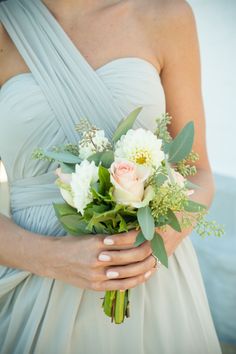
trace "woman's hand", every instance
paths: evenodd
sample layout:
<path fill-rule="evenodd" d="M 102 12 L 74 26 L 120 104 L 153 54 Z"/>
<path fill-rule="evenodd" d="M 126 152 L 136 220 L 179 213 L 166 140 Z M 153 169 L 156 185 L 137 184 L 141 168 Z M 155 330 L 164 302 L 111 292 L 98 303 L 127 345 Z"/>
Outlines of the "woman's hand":
<path fill-rule="evenodd" d="M 123 290 L 132 288 L 146 281 L 156 269 L 155 267 L 155 259 L 152 255 L 152 250 L 150 246 L 150 242 L 146 241 L 138 247 L 134 247 L 134 243 L 137 235 L 137 231 L 131 231 L 127 233 L 106 236 L 102 235 L 90 236 L 72 236 L 56 237 L 51 244 L 49 251 L 43 262 L 44 270 L 42 275 L 64 281 L 72 285 L 97 291 L 114 290 Z"/>

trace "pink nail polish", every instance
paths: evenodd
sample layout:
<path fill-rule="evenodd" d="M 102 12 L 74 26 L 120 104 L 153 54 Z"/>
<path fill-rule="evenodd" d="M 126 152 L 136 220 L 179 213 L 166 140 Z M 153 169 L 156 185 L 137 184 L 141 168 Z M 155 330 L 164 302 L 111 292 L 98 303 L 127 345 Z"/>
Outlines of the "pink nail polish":
<path fill-rule="evenodd" d="M 114 243 L 114 241 L 110 238 L 105 238 L 103 242 L 105 243 L 103 244 L 109 245 L 113 245 Z"/>
<path fill-rule="evenodd" d="M 108 278 L 117 278 L 119 275 L 119 273 L 114 271 L 108 271 L 106 274 Z"/>
<path fill-rule="evenodd" d="M 144 276 L 146 279 L 150 277 L 152 273 L 153 272 L 149 271 L 145 273 Z"/>
<path fill-rule="evenodd" d="M 108 255 L 104 254 L 100 254 L 98 258 L 100 261 L 110 261 L 111 259 L 112 258 Z"/>

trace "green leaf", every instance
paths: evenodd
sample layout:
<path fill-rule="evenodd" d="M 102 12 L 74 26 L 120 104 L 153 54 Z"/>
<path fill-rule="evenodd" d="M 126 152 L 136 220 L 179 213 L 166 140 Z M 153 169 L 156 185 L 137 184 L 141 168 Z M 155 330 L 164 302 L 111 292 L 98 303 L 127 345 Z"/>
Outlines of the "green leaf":
<path fill-rule="evenodd" d="M 101 165 L 100 164 L 98 172 L 99 178 L 99 188 L 98 190 L 99 194 L 106 195 L 104 194 L 108 193 L 111 186 L 110 178 L 110 174 L 108 170 L 104 167 Z"/>
<path fill-rule="evenodd" d="M 94 211 L 96 213 L 103 213 L 109 210 L 110 209 L 109 206 L 102 204 L 98 205 L 94 205 L 91 207 L 92 211 Z"/>
<path fill-rule="evenodd" d="M 108 150 L 103 152 L 98 152 L 88 157 L 87 160 L 91 162 L 93 160 L 97 167 L 98 166 L 100 165 L 100 162 L 104 167 L 109 168 L 114 160 L 114 153 L 112 150 Z"/>
<path fill-rule="evenodd" d="M 146 239 L 143 234 L 142 231 L 140 231 L 137 236 L 136 239 L 135 243 L 134 244 L 135 247 L 137 247 L 146 241 Z"/>
<path fill-rule="evenodd" d="M 147 240 L 151 240 L 153 237 L 155 230 L 155 222 L 153 217 L 151 213 L 151 210 L 149 206 L 144 206 L 146 207 L 140 208 L 138 209 L 137 216 L 138 221 L 141 229 L 144 236 Z"/>
<path fill-rule="evenodd" d="M 75 215 L 68 215 L 64 216 L 59 219 L 62 225 L 65 229 L 68 232 L 73 235 L 82 235 L 89 234 L 90 232 L 87 228 L 87 224 L 79 214 Z"/>
<path fill-rule="evenodd" d="M 205 205 L 201 204 L 191 200 L 189 200 L 185 203 L 184 208 L 184 210 L 188 212 L 201 212 L 207 209 Z"/>
<path fill-rule="evenodd" d="M 67 173 L 70 174 L 75 172 L 75 164 L 71 164 L 62 162 L 60 162 L 60 166 L 63 173 Z"/>
<path fill-rule="evenodd" d="M 157 187 L 161 187 L 168 178 L 167 176 L 162 173 L 160 173 L 156 175 L 155 178 L 155 183 Z"/>
<path fill-rule="evenodd" d="M 170 149 L 171 143 L 171 142 L 167 143 L 164 143 L 162 149 L 166 155 L 167 154 L 168 154 Z"/>
<path fill-rule="evenodd" d="M 117 215 L 117 219 L 119 222 L 119 226 L 118 231 L 119 233 L 123 232 L 127 232 L 128 230 L 126 222 L 124 218 L 119 214 Z"/>
<path fill-rule="evenodd" d="M 155 233 L 154 237 L 151 241 L 151 243 L 152 249 L 154 254 L 165 267 L 168 268 L 168 258 L 164 244 L 162 237 L 156 232 Z"/>
<path fill-rule="evenodd" d="M 95 153 L 91 155 L 88 157 L 87 156 L 87 160 L 91 162 L 94 161 L 95 165 L 98 166 L 100 164 L 101 160 L 101 159 L 103 152 L 99 152 Z"/>
<path fill-rule="evenodd" d="M 115 143 L 120 139 L 122 135 L 125 135 L 128 131 L 128 130 L 132 128 L 134 123 L 137 118 L 138 114 L 141 112 L 142 108 L 141 106 L 130 113 L 126 118 L 121 121 L 117 127 L 113 136 L 112 141 Z"/>
<path fill-rule="evenodd" d="M 77 156 L 71 153 L 66 151 L 64 152 L 57 152 L 45 150 L 44 152 L 46 156 L 55 160 L 61 162 L 68 164 L 74 164 L 81 163 L 81 159 Z"/>
<path fill-rule="evenodd" d="M 70 206 L 66 203 L 61 204 L 53 203 L 53 205 L 56 215 L 59 219 L 63 216 L 70 215 L 77 215 L 78 213 L 76 209 Z"/>
<path fill-rule="evenodd" d="M 168 161 L 171 163 L 176 163 L 182 160 L 187 156 L 188 156 L 192 149 L 193 142 L 194 138 L 194 126 L 193 122 L 190 122 L 186 124 L 186 125 L 171 143 L 169 150 L 169 157 Z"/>
<path fill-rule="evenodd" d="M 101 162 L 104 167 L 109 168 L 110 168 L 110 167 L 114 160 L 114 152 L 110 150 L 103 152 L 102 156 L 101 157 Z"/>
<path fill-rule="evenodd" d="M 106 234 L 108 233 L 105 225 L 101 224 L 102 223 L 98 223 L 92 228 L 95 230 L 93 230 L 95 234 Z"/>
<path fill-rule="evenodd" d="M 181 229 L 181 227 L 177 218 L 174 212 L 170 209 L 168 209 L 168 214 L 167 212 L 168 219 L 167 223 L 176 231 L 179 232 L 183 231 Z"/>

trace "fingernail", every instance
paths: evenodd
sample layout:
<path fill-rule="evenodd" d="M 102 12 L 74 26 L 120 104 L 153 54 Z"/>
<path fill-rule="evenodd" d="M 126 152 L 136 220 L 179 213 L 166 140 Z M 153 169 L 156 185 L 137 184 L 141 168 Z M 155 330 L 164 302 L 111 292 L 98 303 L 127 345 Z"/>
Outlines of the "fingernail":
<path fill-rule="evenodd" d="M 119 275 L 119 273 L 114 271 L 108 271 L 106 274 L 108 278 L 117 278 Z"/>
<path fill-rule="evenodd" d="M 112 258 L 108 255 L 104 254 L 100 254 L 98 258 L 100 261 L 110 261 L 111 259 Z"/>
<path fill-rule="evenodd" d="M 151 277 L 149 276 L 153 273 L 150 271 L 149 271 L 145 273 L 144 276 L 146 278 Z"/>
<path fill-rule="evenodd" d="M 104 244 L 109 245 L 113 245 L 114 243 L 114 241 L 110 238 L 105 238 L 104 240 Z"/>

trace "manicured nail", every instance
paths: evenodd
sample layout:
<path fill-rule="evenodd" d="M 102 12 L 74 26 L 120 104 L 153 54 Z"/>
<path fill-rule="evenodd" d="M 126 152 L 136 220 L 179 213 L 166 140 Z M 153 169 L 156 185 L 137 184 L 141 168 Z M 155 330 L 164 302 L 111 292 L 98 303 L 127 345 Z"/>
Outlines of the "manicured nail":
<path fill-rule="evenodd" d="M 119 273 L 114 271 L 108 271 L 106 274 L 108 278 L 117 278 L 119 275 Z"/>
<path fill-rule="evenodd" d="M 146 279 L 149 278 L 152 273 L 153 272 L 149 271 L 145 273 L 144 276 Z"/>
<path fill-rule="evenodd" d="M 111 259 L 112 258 L 108 255 L 104 254 L 100 254 L 98 258 L 100 261 L 110 261 Z"/>
<path fill-rule="evenodd" d="M 113 245 L 114 243 L 114 241 L 110 238 L 105 238 L 104 240 L 104 244 L 109 245 Z"/>

